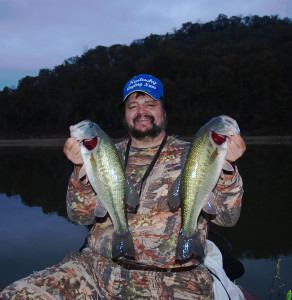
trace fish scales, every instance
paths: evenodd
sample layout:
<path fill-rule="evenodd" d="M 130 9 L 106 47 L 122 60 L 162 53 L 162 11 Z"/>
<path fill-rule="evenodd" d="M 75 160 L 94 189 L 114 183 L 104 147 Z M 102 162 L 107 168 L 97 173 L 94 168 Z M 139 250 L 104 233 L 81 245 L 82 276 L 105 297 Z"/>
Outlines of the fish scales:
<path fill-rule="evenodd" d="M 215 205 L 212 207 L 211 201 L 213 197 L 213 191 L 224 166 L 232 170 L 232 167 L 225 159 L 227 152 L 227 142 L 231 135 L 235 134 L 239 134 L 240 130 L 235 120 L 227 116 L 222 115 L 214 118 L 204 125 L 195 136 L 191 144 L 185 165 L 182 171 L 181 177 L 176 181 L 170 193 L 169 200 L 169 205 L 171 209 L 177 209 L 181 201 L 182 213 L 182 224 L 178 239 L 176 253 L 176 259 L 184 261 L 194 255 L 200 258 L 204 258 L 204 250 L 197 227 L 198 218 L 202 209 L 207 210 L 208 213 L 216 213 Z"/>
<path fill-rule="evenodd" d="M 123 216 L 125 213 L 125 206 L 119 200 L 124 198 L 126 186 L 123 177 L 122 173 L 124 172 L 122 168 L 119 168 L 119 158 L 116 154 L 114 150 L 109 147 L 109 144 L 104 142 L 105 138 L 102 136 L 99 148 L 100 146 L 99 152 L 91 153 L 91 159 L 89 160 L 94 159 L 96 167 L 93 168 L 85 162 L 87 172 L 92 172 L 92 178 L 96 178 L 95 180 L 91 180 L 96 192 L 99 199 L 105 199 L 104 204 L 106 208 L 110 213 L 111 218 L 114 225 L 120 232 L 120 233 L 127 232 L 128 228 L 127 222 Z"/>
<path fill-rule="evenodd" d="M 212 173 L 216 173 L 214 163 L 210 163 L 210 157 L 212 157 L 214 150 L 209 140 L 209 135 L 202 131 L 201 135 L 195 138 L 190 149 L 189 156 L 182 177 L 182 184 L 183 210 L 182 219 L 184 233 L 188 237 L 190 237 L 196 229 L 198 217 L 207 197 L 218 179 L 212 180 Z M 194 214 L 189 214 L 190 210 L 194 212 Z M 217 167 L 217 173 L 221 172 Z M 196 201 L 192 201 L 195 197 Z"/>

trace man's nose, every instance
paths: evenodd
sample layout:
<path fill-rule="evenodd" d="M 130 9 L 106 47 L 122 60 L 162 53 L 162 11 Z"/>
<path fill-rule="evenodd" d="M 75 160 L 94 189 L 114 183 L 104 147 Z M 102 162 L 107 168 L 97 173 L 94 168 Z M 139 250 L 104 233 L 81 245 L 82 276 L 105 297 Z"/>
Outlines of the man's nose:
<path fill-rule="evenodd" d="M 139 105 L 138 108 L 138 114 L 144 114 L 147 110 L 145 106 L 141 105 Z"/>

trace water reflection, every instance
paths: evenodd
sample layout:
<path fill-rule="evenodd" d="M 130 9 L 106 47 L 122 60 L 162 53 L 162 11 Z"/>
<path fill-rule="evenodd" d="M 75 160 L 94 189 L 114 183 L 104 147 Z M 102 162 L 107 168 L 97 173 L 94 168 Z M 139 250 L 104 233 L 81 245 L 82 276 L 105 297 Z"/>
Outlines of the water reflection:
<path fill-rule="evenodd" d="M 234 230 L 216 227 L 216 231 L 223 231 L 225 236 L 231 241 L 236 255 L 243 258 L 275 258 L 281 255 L 289 255 L 292 251 L 292 243 L 287 242 L 291 237 L 290 233 L 292 205 L 290 198 L 289 187 L 291 183 L 291 158 L 290 154 L 292 147 L 288 145 L 256 145 L 252 146 L 248 146 L 248 150 L 243 158 L 237 162 L 244 182 L 244 192 L 243 206 L 241 216 Z"/>
<path fill-rule="evenodd" d="M 68 179 L 72 170 L 72 164 L 66 160 L 61 148 L 28 148 L 16 149 L 0 148 L 1 162 L 0 200 L 1 210 L 0 217 L 1 223 L 0 276 L 0 289 L 11 282 L 29 274 L 34 271 L 59 262 L 64 256 L 66 251 L 79 249 L 83 241 L 86 231 L 85 227 L 72 225 L 67 219 L 65 203 L 65 199 Z M 287 287 L 292 289 L 292 278 L 289 272 L 292 268 L 292 246 L 290 233 L 292 205 L 288 191 L 291 177 L 291 145 L 249 145 L 245 156 L 237 163 L 244 181 L 244 188 L 245 192 L 241 217 L 235 228 L 224 228 L 216 226 L 211 226 L 211 230 L 220 233 L 228 239 L 232 246 L 234 255 L 244 263 L 246 271 L 243 277 L 238 281 L 244 286 L 252 287 L 249 290 L 262 299 L 267 299 L 268 293 L 274 270 L 275 259 L 281 257 L 283 261 L 283 278 L 291 285 Z M 213 237 L 214 241 L 220 245 L 221 241 Z"/>
<path fill-rule="evenodd" d="M 31 148 L 14 149 L 0 148 L 1 161 L 0 202 L 0 237 L 1 241 L 0 254 L 0 286 L 1 290 L 8 284 L 29 274 L 59 262 L 63 259 L 67 251 L 78 250 L 83 242 L 87 231 L 84 227 L 75 225 L 69 222 L 66 213 L 65 199 L 68 180 L 73 166 L 66 160 L 61 148 Z"/>
<path fill-rule="evenodd" d="M 72 171 L 72 164 L 65 158 L 61 148 L 50 148 L 46 149 L 42 148 L 0 148 L 1 161 L 2 169 L 1 167 L 2 174 L 0 184 L 0 192 L 8 196 L 19 195 L 23 203 L 28 206 L 40 206 L 45 214 L 55 212 L 60 216 L 67 217 L 65 203 L 66 189 L 69 177 Z"/>
<path fill-rule="evenodd" d="M 1 229 L 0 236 L 1 240 L 0 255 L 0 290 L 10 283 L 14 281 L 27 276 L 33 272 L 38 271 L 61 261 L 64 257 L 66 252 L 73 250 L 78 251 L 84 240 L 86 233 L 85 227 L 74 225 L 63 218 L 54 213 L 44 214 L 41 207 L 29 207 L 24 205 L 19 196 L 14 196 L 8 197 L 4 194 L 0 194 L 0 219 Z"/>

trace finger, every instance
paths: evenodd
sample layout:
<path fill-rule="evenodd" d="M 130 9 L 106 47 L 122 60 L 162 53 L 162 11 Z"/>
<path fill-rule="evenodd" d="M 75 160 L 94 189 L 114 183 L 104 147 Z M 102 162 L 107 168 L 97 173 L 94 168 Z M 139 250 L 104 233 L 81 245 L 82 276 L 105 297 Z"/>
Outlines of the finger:
<path fill-rule="evenodd" d="M 73 146 L 73 143 L 72 138 L 68 138 L 65 142 L 63 149 L 64 154 L 67 155 L 71 150 Z"/>
<path fill-rule="evenodd" d="M 81 163 L 82 161 L 81 155 L 79 142 L 75 139 L 77 138 L 68 138 L 66 142 L 65 143 L 63 151 L 69 160 L 73 162 L 74 163 Z"/>
<path fill-rule="evenodd" d="M 227 154 L 226 156 L 226 160 L 230 162 L 234 162 L 235 161 L 242 156 L 246 149 L 245 143 L 241 136 L 237 135 L 233 135 L 235 136 L 232 136 L 228 144 Z"/>
<path fill-rule="evenodd" d="M 81 156 L 81 150 L 79 144 L 74 144 L 72 148 L 72 154 L 76 157 Z"/>
<path fill-rule="evenodd" d="M 234 143 L 242 153 L 242 154 L 246 151 L 246 147 L 245 143 L 243 139 L 240 135 L 235 135 L 233 141 Z"/>
<path fill-rule="evenodd" d="M 70 152 L 73 147 L 76 143 L 77 142 L 76 138 L 71 138 L 71 137 L 67 139 L 64 145 L 64 152 L 67 151 L 65 152 Z"/>
<path fill-rule="evenodd" d="M 241 144 L 243 141 L 243 137 L 242 139 L 241 135 L 236 134 L 231 136 L 231 140 L 235 142 L 236 143 L 237 143 Z"/>

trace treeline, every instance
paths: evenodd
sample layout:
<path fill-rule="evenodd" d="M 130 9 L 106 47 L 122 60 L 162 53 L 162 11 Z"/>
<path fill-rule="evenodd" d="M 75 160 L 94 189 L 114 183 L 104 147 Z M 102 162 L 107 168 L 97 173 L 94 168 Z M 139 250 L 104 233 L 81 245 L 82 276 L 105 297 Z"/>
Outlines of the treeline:
<path fill-rule="evenodd" d="M 79 56 L 69 58 L 53 69 L 41 69 L 36 77 L 27 76 L 20 80 L 16 89 L 4 88 L 0 95 L 0 138 L 32 136 L 38 137 L 51 136 L 62 136 L 68 134 L 68 126 L 84 119 L 90 119 L 96 122 L 111 135 L 116 137 L 124 133 L 119 107 L 121 101 L 123 85 L 132 77 L 140 73 L 151 74 L 161 79 L 165 87 L 165 95 L 168 106 L 169 127 L 168 131 L 172 134 L 188 134 L 193 133 L 208 120 L 217 114 L 228 114 L 237 120 L 244 134 L 253 135 L 291 135 L 292 89 L 291 75 L 292 63 L 292 20 L 288 18 L 281 19 L 277 16 L 236 16 L 230 17 L 220 14 L 215 20 L 203 24 L 188 22 L 173 32 L 162 35 L 153 34 L 143 39 L 133 41 L 129 46 L 117 44 L 109 47 L 101 46 L 88 50 Z"/>

